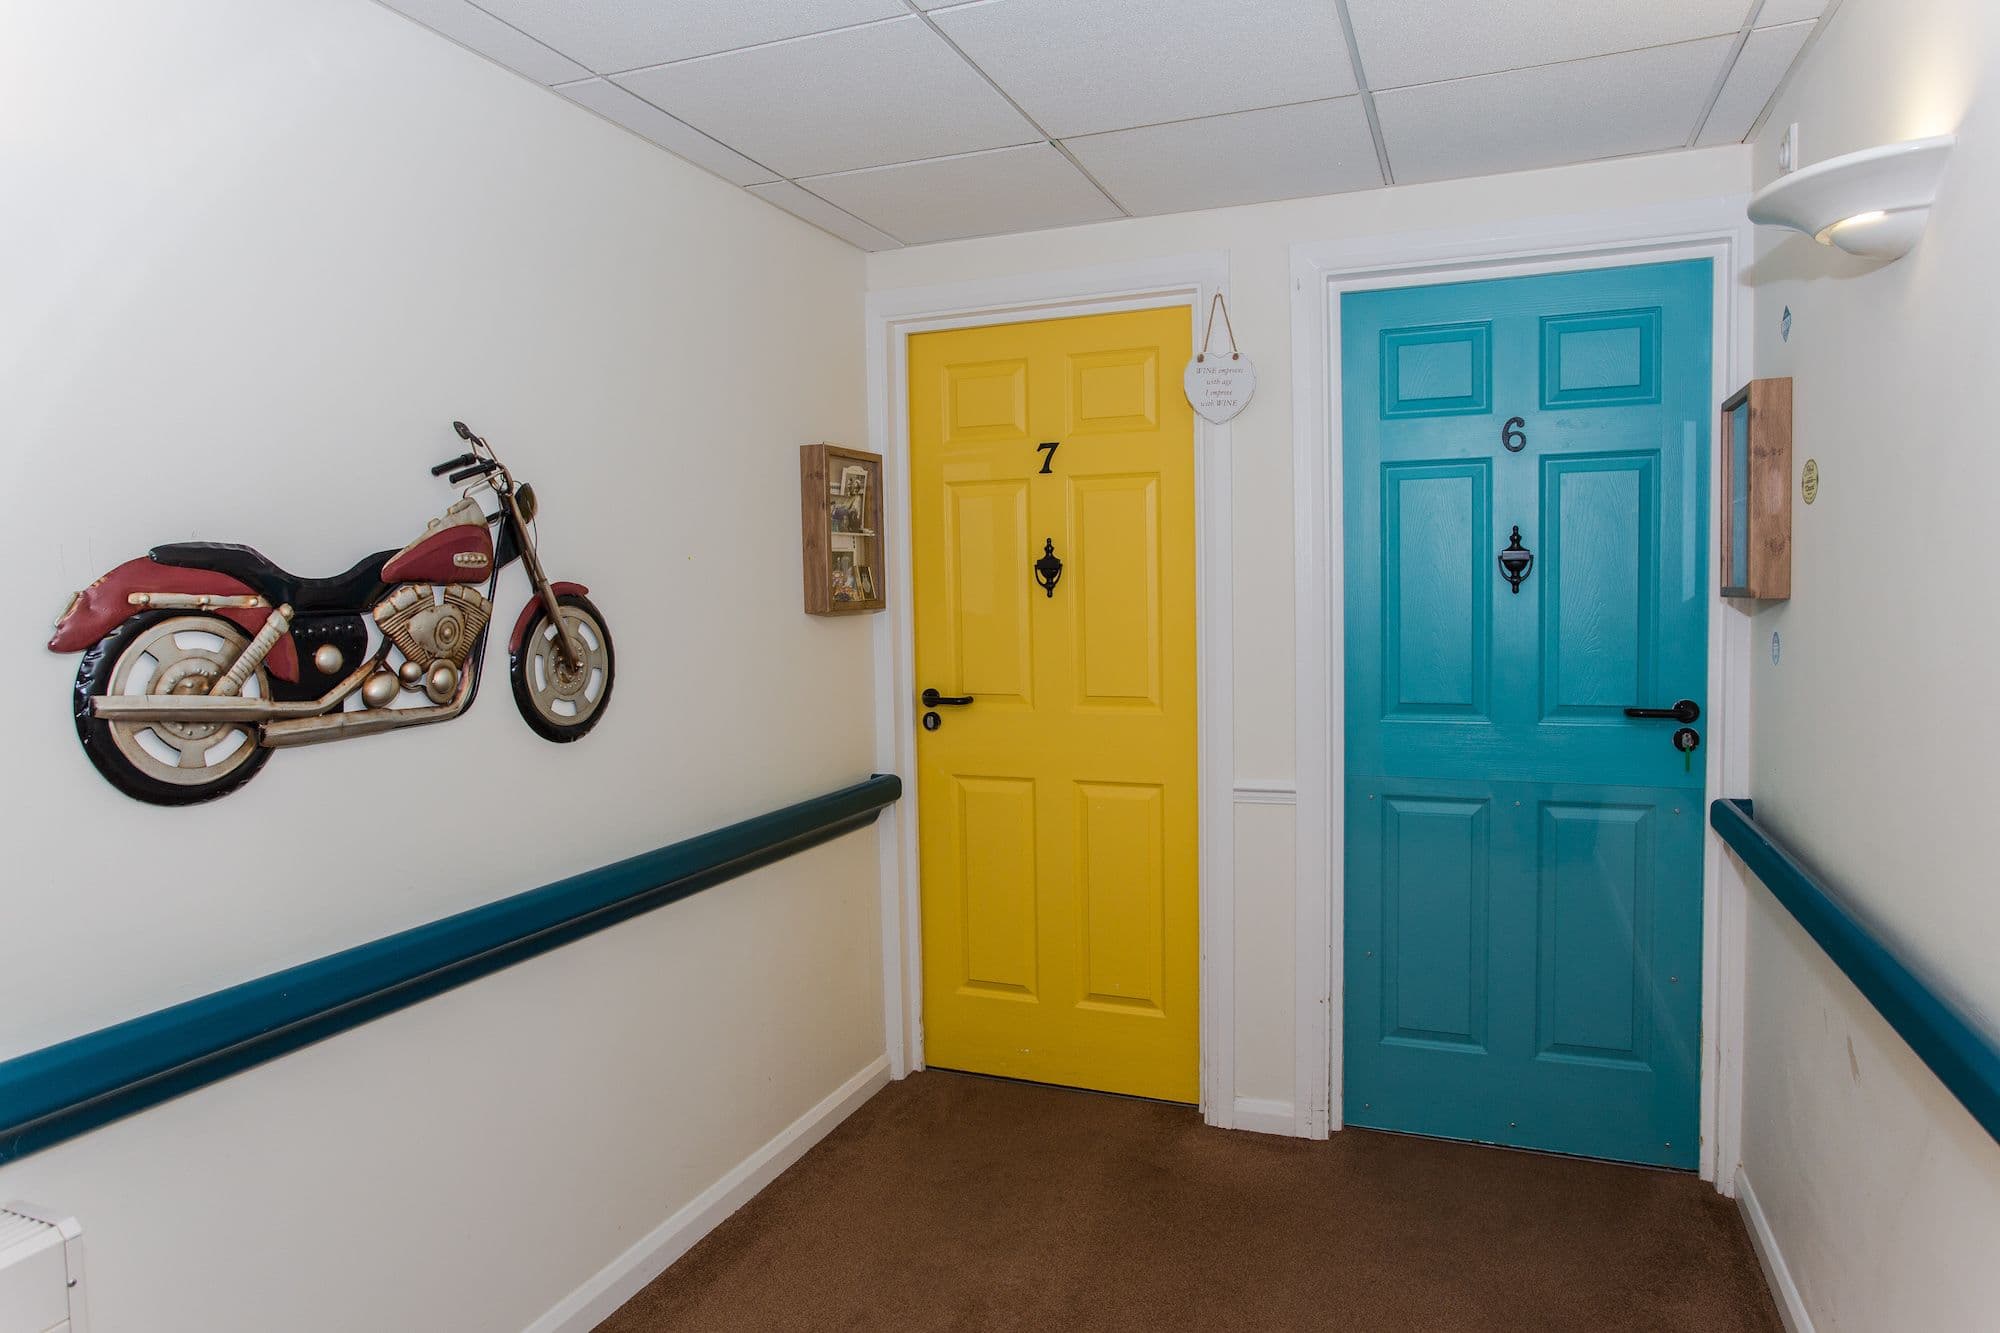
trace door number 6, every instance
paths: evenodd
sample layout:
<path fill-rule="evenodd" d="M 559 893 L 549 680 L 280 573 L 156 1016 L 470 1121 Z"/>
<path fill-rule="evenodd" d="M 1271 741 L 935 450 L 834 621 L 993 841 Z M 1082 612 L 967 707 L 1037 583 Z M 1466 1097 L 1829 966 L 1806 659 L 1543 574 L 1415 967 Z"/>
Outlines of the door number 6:
<path fill-rule="evenodd" d="M 1505 450 L 1518 453 L 1524 449 L 1527 441 L 1523 428 L 1525 424 L 1524 418 L 1517 416 L 1508 419 L 1502 430 L 1501 441 Z"/>

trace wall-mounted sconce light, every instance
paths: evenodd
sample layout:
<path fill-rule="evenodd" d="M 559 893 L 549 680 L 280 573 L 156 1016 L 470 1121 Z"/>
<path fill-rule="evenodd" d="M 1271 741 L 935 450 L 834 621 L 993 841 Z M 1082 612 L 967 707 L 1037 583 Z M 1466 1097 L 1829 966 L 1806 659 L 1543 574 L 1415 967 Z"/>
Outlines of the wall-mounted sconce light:
<path fill-rule="evenodd" d="M 1832 158 L 1784 175 L 1753 195 L 1747 212 L 1753 223 L 1790 227 L 1855 255 L 1893 261 L 1908 252 L 1922 234 L 1955 136 L 1946 135 L 1872 148 Z"/>

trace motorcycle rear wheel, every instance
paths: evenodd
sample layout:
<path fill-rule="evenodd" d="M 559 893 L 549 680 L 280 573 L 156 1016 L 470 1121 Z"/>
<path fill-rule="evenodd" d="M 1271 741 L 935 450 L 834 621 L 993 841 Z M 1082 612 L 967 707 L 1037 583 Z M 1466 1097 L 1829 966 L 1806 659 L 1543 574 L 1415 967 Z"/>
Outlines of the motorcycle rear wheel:
<path fill-rule="evenodd" d="M 555 743 L 573 742 L 589 732 L 601 718 L 612 691 L 616 655 L 601 613 L 582 594 L 564 593 L 556 596 L 564 620 L 583 649 L 583 662 L 574 668 L 562 660 L 556 629 L 545 607 L 538 608 L 526 627 L 519 647 L 510 654 L 510 673 L 516 705 L 532 731 Z"/>
<path fill-rule="evenodd" d="M 113 723 L 94 716 L 90 700 L 98 696 L 134 697 L 159 694 L 205 694 L 247 645 L 249 639 L 235 624 L 215 616 L 151 612 L 127 620 L 86 651 L 79 666 L 73 694 L 74 719 L 83 750 L 102 776 L 125 795 L 156 805 L 187 805 L 220 797 L 251 779 L 271 756 L 260 744 L 257 728 L 249 724 Z M 261 668 L 246 681 L 241 693 L 245 698 L 269 698 L 268 674 Z"/>

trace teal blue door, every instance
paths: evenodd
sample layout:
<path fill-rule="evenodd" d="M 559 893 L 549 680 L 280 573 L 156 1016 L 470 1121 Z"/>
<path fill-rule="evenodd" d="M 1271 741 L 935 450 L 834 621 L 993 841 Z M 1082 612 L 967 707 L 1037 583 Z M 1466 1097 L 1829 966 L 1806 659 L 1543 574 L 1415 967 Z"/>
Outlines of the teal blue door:
<path fill-rule="evenodd" d="M 1697 1164 L 1702 907 L 1703 750 L 1676 749 L 1680 718 L 1628 716 L 1626 709 L 1700 708 L 1689 730 L 1706 734 L 1706 518 L 1710 407 L 1711 265 L 1697 261 L 1347 294 L 1341 298 L 1346 636 L 1345 1123 L 1682 1168 Z"/>

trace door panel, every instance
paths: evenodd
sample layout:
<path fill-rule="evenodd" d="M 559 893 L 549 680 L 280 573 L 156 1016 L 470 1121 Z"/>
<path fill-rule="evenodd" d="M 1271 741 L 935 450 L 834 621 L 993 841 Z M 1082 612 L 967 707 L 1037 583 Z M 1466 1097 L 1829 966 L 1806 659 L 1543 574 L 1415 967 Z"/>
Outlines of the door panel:
<path fill-rule="evenodd" d="M 1027 485 L 1021 480 L 954 479 L 947 468 L 943 583 L 952 635 L 940 646 L 952 679 L 964 681 L 964 689 L 992 702 L 1032 703 L 1031 659 L 1033 632 L 1029 595 L 1018 577 L 1018 553 L 1029 540 Z"/>
<path fill-rule="evenodd" d="M 918 733 L 926 1056 L 928 1064 L 1191 1102 L 1198 1096 L 1193 414 L 1170 374 L 1191 355 L 1187 310 L 1137 312 L 919 335 L 910 339 L 912 532 L 918 687 L 974 697 L 967 707 L 939 707 L 940 727 Z M 1050 540 L 1064 568 L 1052 596 L 1036 584 L 1031 568 Z"/>
<path fill-rule="evenodd" d="M 956 876 L 956 913 L 943 913 L 942 927 L 956 917 L 956 929 L 948 932 L 960 942 L 957 982 L 960 993 L 987 992 L 1033 1000 L 1037 992 L 1037 880 L 1034 850 L 1036 845 L 1034 783 L 1025 779 L 956 776 L 953 785 L 956 796 L 955 838 L 961 854 Z"/>
<path fill-rule="evenodd" d="M 1697 1161 L 1702 767 L 1672 747 L 1675 724 L 1626 718 L 1624 708 L 1705 700 L 1709 264 L 1697 262 L 1349 294 L 1341 302 L 1343 365 L 1344 400 L 1347 613 L 1346 1120 L 1360 1124 L 1682 1167 Z M 1517 591 L 1502 578 L 1497 556 L 1516 527 L 1535 562 Z"/>
<path fill-rule="evenodd" d="M 1160 535 L 1160 481 L 1156 475 L 1088 477 L 1068 482 L 1071 528 L 1075 538 L 1063 577 L 1073 580 L 1075 616 L 1072 637 L 1080 706 L 1159 708 L 1162 672 L 1163 624 Z"/>
<path fill-rule="evenodd" d="M 1390 711 L 1401 717 L 1480 717 L 1486 713 L 1488 680 L 1487 550 L 1491 544 L 1488 466 L 1483 462 L 1393 465 L 1384 469 L 1384 694 Z"/>
<path fill-rule="evenodd" d="M 1078 783 L 1078 879 L 1082 912 L 1080 1003 L 1161 1013 L 1166 884 L 1163 863 L 1164 793 L 1160 785 Z"/>
<path fill-rule="evenodd" d="M 1640 985 L 1640 960 L 1650 954 L 1649 925 L 1653 863 L 1650 822 L 1654 811 L 1648 806 L 1546 803 L 1541 806 L 1538 835 L 1538 1057 L 1577 1057 L 1645 1064 L 1651 1007 Z"/>
<path fill-rule="evenodd" d="M 1658 566 L 1655 538 L 1659 527 L 1656 454 L 1640 453 L 1543 458 L 1544 490 L 1541 561 L 1546 597 L 1543 646 L 1544 722 L 1583 719 L 1623 722 L 1622 708 L 1651 697 Z"/>
<path fill-rule="evenodd" d="M 1487 993 L 1486 979 L 1490 844 L 1490 801 L 1401 798 L 1384 803 L 1381 858 L 1384 1007 L 1383 1040 L 1404 1043 L 1440 1043 L 1463 1048 L 1483 1048 L 1486 1039 Z"/>

